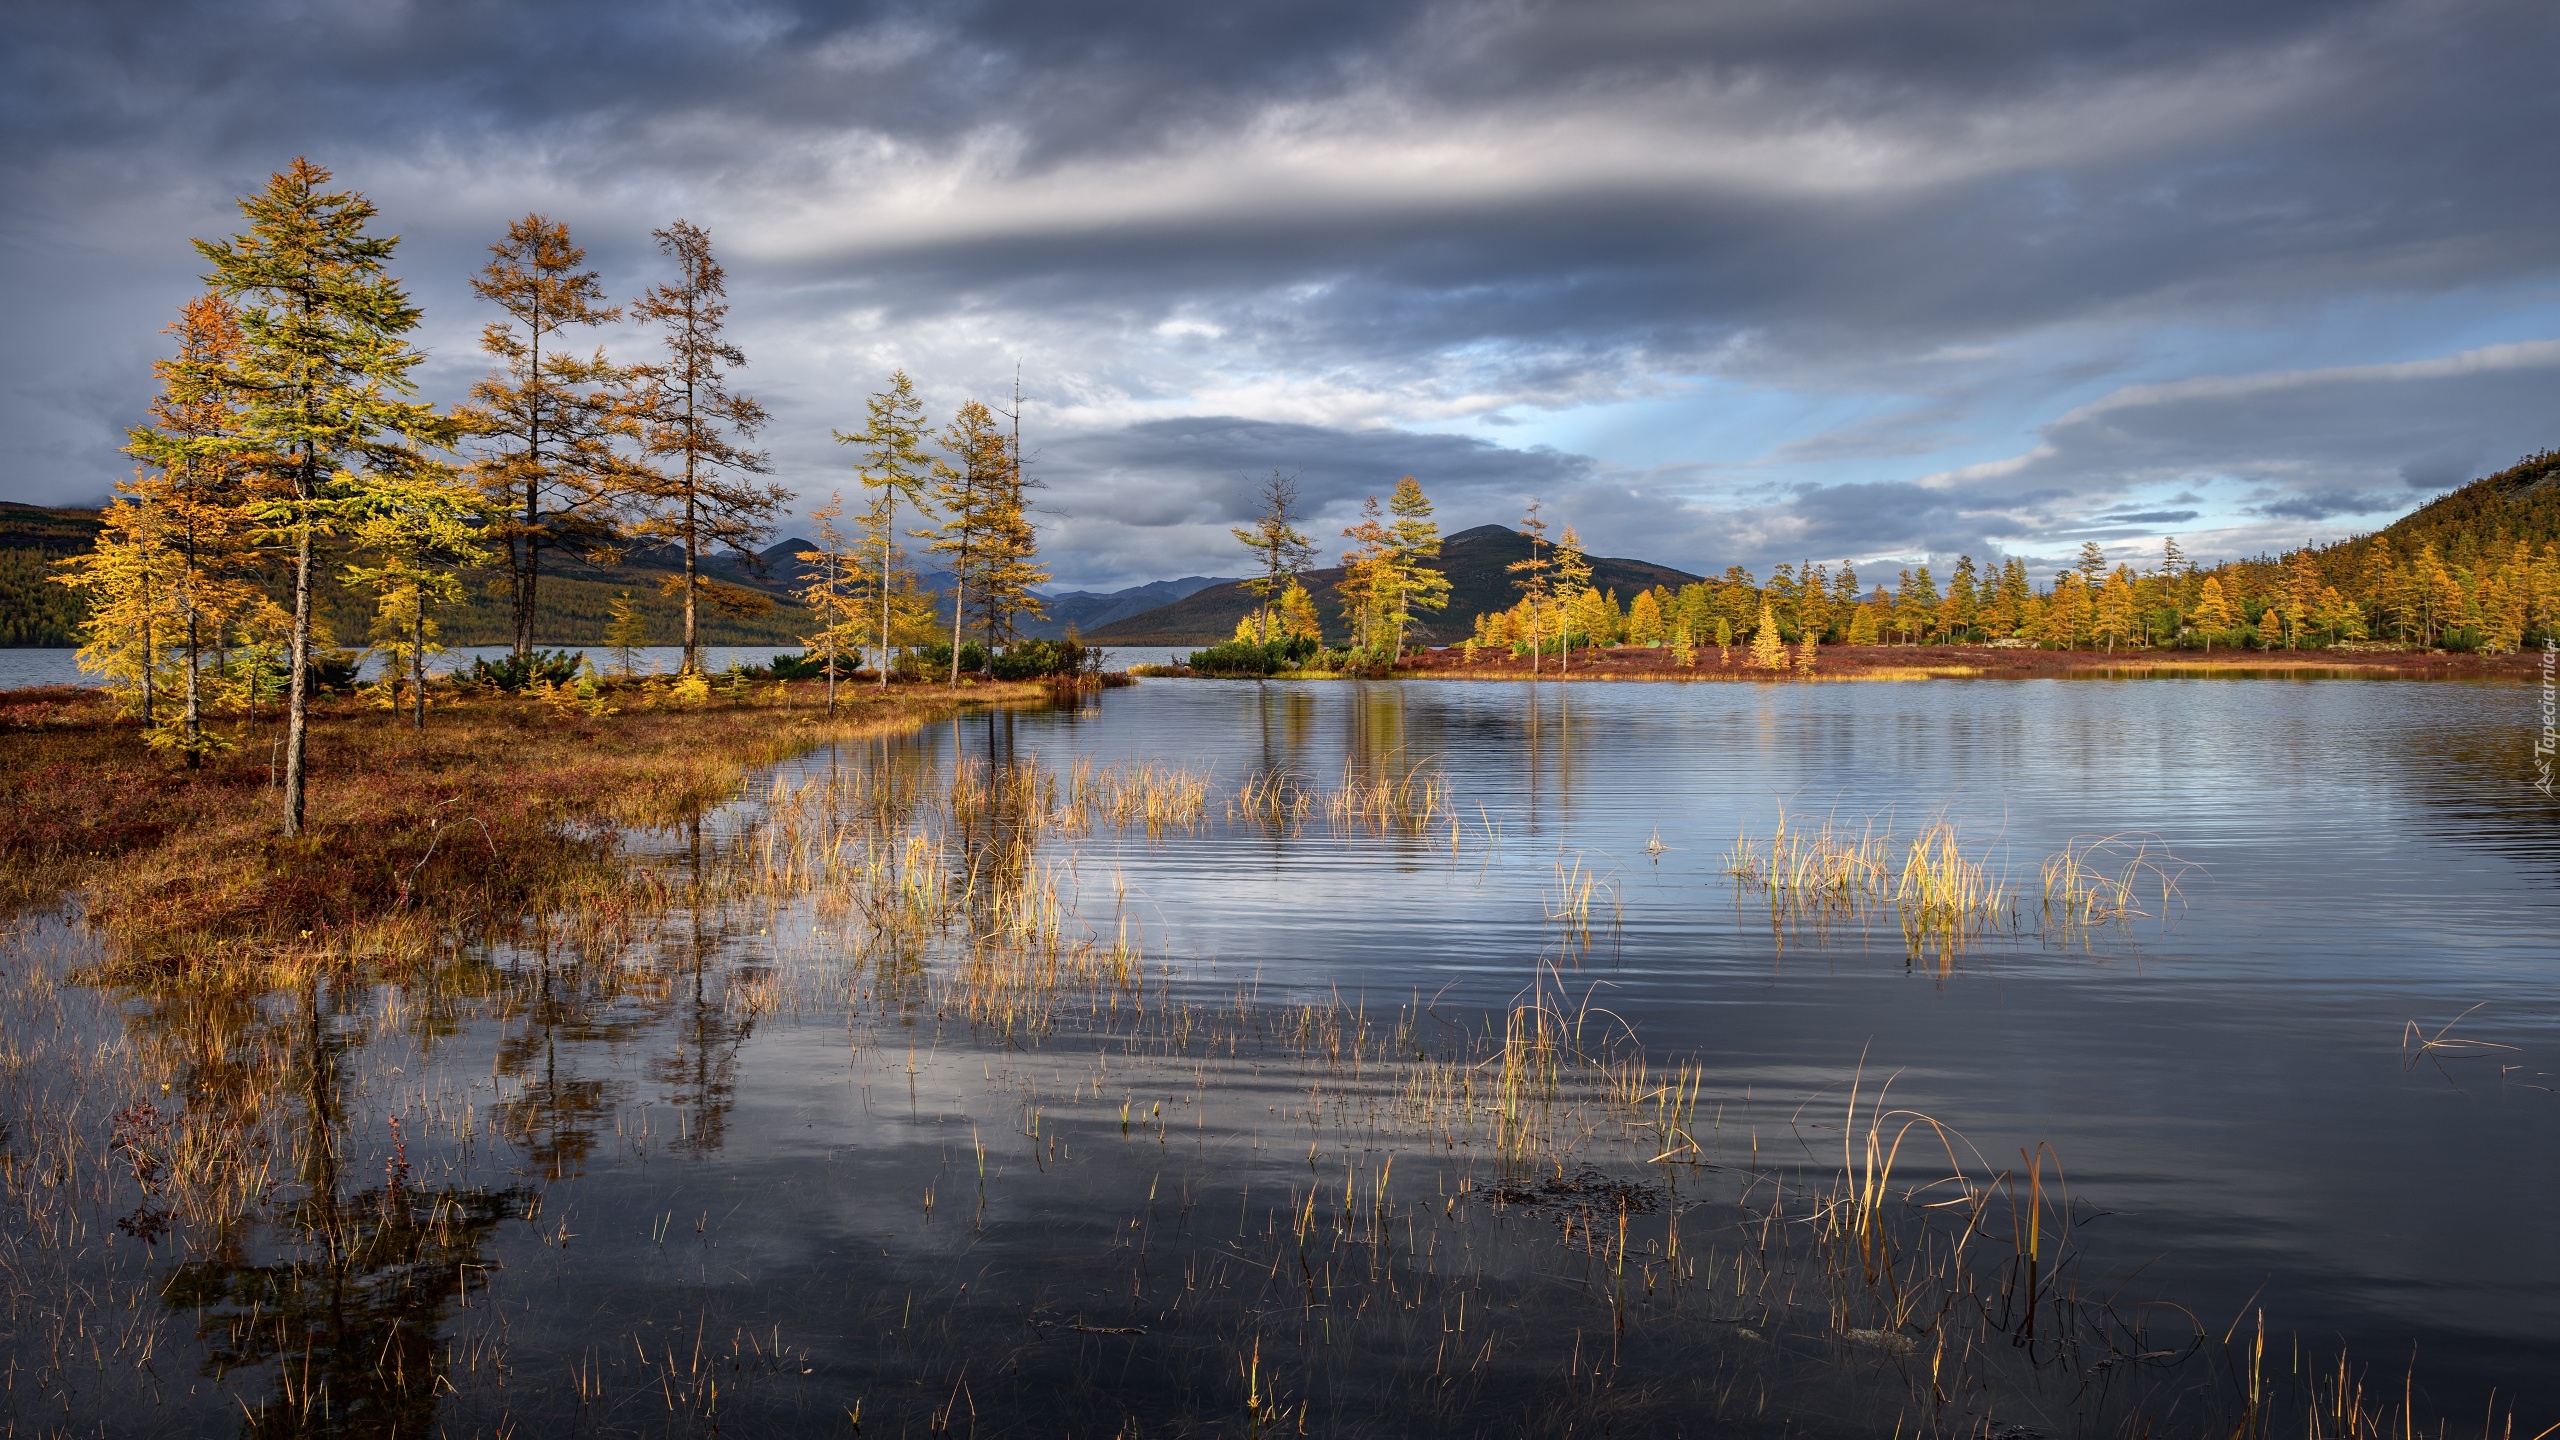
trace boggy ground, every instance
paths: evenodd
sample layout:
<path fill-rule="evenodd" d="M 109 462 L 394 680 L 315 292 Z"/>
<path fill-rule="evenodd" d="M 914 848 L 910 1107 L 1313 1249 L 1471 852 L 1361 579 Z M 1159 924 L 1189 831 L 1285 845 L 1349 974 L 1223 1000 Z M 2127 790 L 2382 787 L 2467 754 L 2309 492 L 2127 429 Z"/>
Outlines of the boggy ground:
<path fill-rule="evenodd" d="M 2463 679 L 2520 679 L 2539 675 L 2544 658 L 2537 650 L 2497 656 L 2421 650 L 2173 650 L 2139 649 L 2065 651 L 1973 645 L 1839 645 L 1818 648 L 1813 678 L 1834 680 L 2099 678 L 2151 675 L 2256 677 L 2341 675 L 2362 678 Z M 1692 667 L 1678 667 L 1669 649 L 1637 646 L 1577 650 L 1561 673 L 1553 656 L 1540 666 L 1538 678 L 1596 680 L 1762 680 L 1796 677 L 1797 650 L 1788 648 L 1789 672 L 1753 668 L 1747 646 L 1736 645 L 1721 653 L 1711 645 L 1697 649 Z M 1531 679 L 1526 659 L 1486 651 L 1472 661 L 1454 647 L 1417 652 L 1398 668 L 1398 674 L 1431 679 Z"/>
<path fill-rule="evenodd" d="M 325 697 L 312 708 L 305 835 L 288 840 L 281 829 L 281 714 L 235 723 L 237 746 L 195 768 L 145 747 L 137 726 L 100 693 L 69 686 L 0 691 L 0 907 L 76 899 L 130 962 L 174 969 L 233 958 L 283 964 L 355 957 L 411 959 L 452 940 L 501 930 L 529 914 L 568 911 L 607 931 L 664 906 L 646 876 L 614 860 L 623 831 L 680 824 L 736 794 L 744 773 L 834 740 L 905 730 L 963 707 L 1040 702 L 1050 694 L 1042 685 L 842 687 L 830 718 L 822 685 L 762 683 L 688 708 L 638 688 L 611 689 L 583 704 L 570 695 L 439 693 L 424 728 L 355 697 Z"/>

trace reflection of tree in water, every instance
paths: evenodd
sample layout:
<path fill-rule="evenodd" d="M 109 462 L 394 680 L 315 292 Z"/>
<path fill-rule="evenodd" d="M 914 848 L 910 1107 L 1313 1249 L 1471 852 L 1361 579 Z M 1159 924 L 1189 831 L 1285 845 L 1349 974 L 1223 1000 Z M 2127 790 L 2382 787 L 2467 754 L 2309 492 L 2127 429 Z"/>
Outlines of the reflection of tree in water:
<path fill-rule="evenodd" d="M 1316 701 L 1303 688 L 1278 686 L 1261 684 L 1257 708 L 1261 769 L 1267 773 L 1303 773 L 1305 753 L 1316 725 Z"/>
<path fill-rule="evenodd" d="M 162 1290 L 171 1309 L 195 1315 L 213 1375 L 277 1362 L 270 1398 L 244 1409 L 246 1434 L 423 1435 L 432 1432 L 438 1384 L 447 1362 L 437 1342 L 448 1313 L 499 1220 L 524 1207 L 529 1191 L 415 1187 L 400 1147 L 377 1185 L 359 1186 L 343 1170 L 350 1082 L 344 1061 L 367 1042 L 362 988 L 309 981 L 282 1006 L 254 993 L 217 987 L 159 996 L 127 1017 L 140 1041 L 171 1056 L 187 1086 L 191 1125 L 298 1110 L 290 1197 L 264 1215 L 269 1243 L 253 1250 L 249 1215 L 233 1215 L 197 1242 Z"/>
<path fill-rule="evenodd" d="M 506 1007 L 495 1058 L 495 1073 L 520 1087 L 492 1107 L 491 1118 L 500 1133 L 522 1148 L 533 1171 L 547 1181 L 582 1175 L 604 1129 L 632 1088 L 627 1081 L 591 1078 L 578 1073 L 578 1062 L 591 1047 L 635 1043 L 664 1018 L 673 1002 L 672 988 L 660 973 L 610 964 L 543 965 Z M 563 1069 L 563 1043 L 568 1047 L 568 1066 Z"/>
<path fill-rule="evenodd" d="M 252 1264 L 231 1248 L 181 1264 L 162 1291 L 173 1309 L 196 1313 L 213 1375 L 279 1361 L 272 1396 L 247 1411 L 245 1434 L 424 1436 L 433 1433 L 437 1385 L 449 1362 L 437 1342 L 447 1314 L 497 1224 L 524 1206 L 527 1191 L 488 1192 L 463 1186 L 421 1191 L 392 1183 L 353 1192 L 340 1190 L 332 1173 L 272 1219 L 289 1250 L 270 1263 Z"/>
<path fill-rule="evenodd" d="M 711 960 L 728 938 L 725 929 L 707 926 L 702 905 L 687 909 L 687 962 L 681 997 L 674 1002 L 677 1050 L 650 1062 L 651 1077 L 667 1088 L 669 1101 L 683 1113 L 678 1135 L 669 1143 L 676 1151 L 702 1156 L 718 1150 L 724 1142 L 729 1111 L 734 1104 L 739 1051 L 753 1031 L 752 1019 L 733 1013 L 724 995 L 713 992 L 706 982 Z M 699 820 L 693 822 L 688 858 L 696 895 L 706 895 L 701 874 L 705 859 Z M 763 968 L 740 966 L 728 978 L 730 984 L 757 977 Z"/>
<path fill-rule="evenodd" d="M 690 975 L 689 994 L 679 1003 L 676 1030 L 679 1042 L 674 1052 L 651 1061 L 651 1077 L 667 1088 L 669 1101 L 685 1113 L 678 1135 L 669 1142 L 675 1150 L 700 1156 L 719 1150 L 725 1139 L 726 1121 L 734 1103 L 739 1051 L 753 1030 L 752 1020 L 732 1014 L 722 999 L 706 992 L 703 960 L 698 957 Z"/>
<path fill-rule="evenodd" d="M 1346 743 L 1346 765 L 1359 772 L 1394 779 L 1416 759 L 1406 753 L 1405 714 L 1401 685 L 1361 685 L 1354 688 L 1349 713 L 1349 732 Z"/>
<path fill-rule="evenodd" d="M 1024 902 L 1043 816 L 1054 801 L 1055 777 L 1037 768 L 1024 766 L 1016 742 L 1015 715 L 989 710 L 978 725 L 982 755 L 969 757 L 962 729 L 956 718 L 953 731 L 953 767 L 977 760 L 988 780 L 984 805 L 954 808 L 946 837 L 960 880 L 969 934 L 984 937 L 1000 929 L 1005 913 Z M 921 980 L 921 965 L 912 967 Z"/>

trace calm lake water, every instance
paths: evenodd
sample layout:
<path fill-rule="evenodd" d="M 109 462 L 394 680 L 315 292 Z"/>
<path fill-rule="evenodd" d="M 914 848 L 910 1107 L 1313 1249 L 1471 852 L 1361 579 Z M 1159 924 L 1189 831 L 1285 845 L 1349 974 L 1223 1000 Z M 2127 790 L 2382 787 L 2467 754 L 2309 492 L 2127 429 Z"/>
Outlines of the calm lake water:
<path fill-rule="evenodd" d="M 259 1155 L 273 1186 L 225 1227 L 179 1215 L 147 1245 L 114 1224 L 165 1203 L 122 1181 L 9 1244 L 19 1279 L 79 1279 L 100 1309 L 73 1364 L 68 1302 L 8 1319 L 20 1424 L 222 1430 L 855 1433 L 1496 1433 L 2107 1433 L 2139 1411 L 2179 1434 L 2231 1391 L 2210 1367 L 2261 1342 L 2290 1433 L 2343 1350 L 2370 1393 L 2475 1427 L 2492 1405 L 2530 1435 L 2560 1415 L 2560 810 L 2530 787 L 2537 692 L 2517 685 L 2248 680 L 1753 685 L 1150 682 L 1078 708 L 983 715 L 793 763 L 786 783 L 941 787 L 956 760 L 1123 774 L 1150 762 L 1210 778 L 1201 821 L 1039 832 L 1028 867 L 1051 878 L 1070 933 L 1144 957 L 1146 984 L 1024 1023 L 960 1001 L 962 952 L 879 911 L 923 851 L 880 861 L 881 885 L 729 896 L 620 947 L 528 942 L 421 981 L 214 1000 L 38 984 L 96 955 L 76 926 L 32 923 L 6 963 L 13 1029 L 52 1015 L 73 1051 L 129 1047 L 105 1080 L 9 1072 L 21 1129 L 50 1102 L 99 1131 L 119 1105 L 227 1107 L 278 1135 Z M 2033 1171 L 2080 1301 L 2113 1296 L 2119 1345 L 2074 1348 L 1994 1312 L 2005 1356 L 1943 1360 L 1980 1378 L 1929 1399 L 1932 1328 L 1825 1319 L 1817 1208 L 1889 1079 L 1890 1105 L 1925 1114 L 1893 1184 Z M 1410 1118 L 1420 1089 L 1493 1075 L 1482 1038 L 1533 996 L 1686 1080 L 1693 1151 L 1664 1160 L 1606 1126 L 1546 1136 L 1532 1167 Z M 1789 819 L 1907 837 L 1942 818 L 2023 904 L 1985 934 L 1915 954 L 1888 906 L 1786 916 L 1727 872 L 1736 836 L 1767 837 Z M 2109 835 L 2176 878 L 2125 921 L 2068 928 L 2038 918 L 2038 866 L 2072 842 Z M 1414 833 L 1327 821 L 1322 798 L 1344 775 L 1442 776 L 1450 805 Z M 634 842 L 678 879 L 776 845 L 762 787 L 692 832 Z M 1301 824 L 1230 813 L 1237 785 L 1276 772 L 1318 797 Z M 1374 1040 L 1355 1065 L 1307 1036 L 1365 1015 Z M 986 852 L 955 817 L 917 832 L 962 868 Z"/>

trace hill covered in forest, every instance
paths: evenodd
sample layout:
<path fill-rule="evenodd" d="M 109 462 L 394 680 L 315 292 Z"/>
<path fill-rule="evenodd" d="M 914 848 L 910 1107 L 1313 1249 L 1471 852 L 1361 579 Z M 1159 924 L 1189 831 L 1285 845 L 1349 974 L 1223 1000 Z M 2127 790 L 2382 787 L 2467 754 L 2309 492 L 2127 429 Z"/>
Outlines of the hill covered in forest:
<path fill-rule="evenodd" d="M 83 596 L 49 580 L 53 561 L 89 550 L 101 526 L 96 508 L 31 506 L 0 501 L 0 647 L 76 646 L 86 610 Z M 609 624 L 611 603 L 627 592 L 645 623 L 649 644 L 674 644 L 681 639 L 681 599 L 661 592 L 660 582 L 681 572 L 681 555 L 668 547 L 639 547 L 607 566 L 564 552 L 547 556 L 539 589 L 538 639 L 545 644 L 594 645 Z M 805 613 L 789 593 L 802 565 L 793 557 L 811 543 L 793 538 L 766 548 L 755 557 L 719 556 L 705 562 L 704 574 L 766 597 L 774 607 L 762 616 L 736 616 L 703 605 L 697 622 L 705 643 L 790 645 L 808 629 Z M 512 639 L 511 602 L 505 573 L 491 570 L 468 578 L 463 600 L 438 614 L 442 642 L 449 645 L 501 644 Z M 363 645 L 373 607 L 372 597 L 343 588 L 332 567 L 325 570 L 315 599 L 322 627 L 336 644 Z"/>
<path fill-rule="evenodd" d="M 79 644 L 77 632 L 86 614 L 85 604 L 77 593 L 46 580 L 52 560 L 89 550 L 100 527 L 96 508 L 43 507 L 0 501 L 0 647 L 63 646 Z"/>
<path fill-rule="evenodd" d="M 2448 558 L 2510 547 L 2519 539 L 2534 549 L 2560 539 L 2560 451 L 2547 451 L 2526 457 L 2516 465 L 2434 498 L 2378 533 L 2398 549 L 2412 550 L 2429 543 Z M 2360 542 L 2350 541 L 2332 549 L 2351 548 Z"/>
<path fill-rule="evenodd" d="M 1530 556 L 1529 536 L 1503 525 L 1485 524 L 1445 538 L 1438 565 L 1452 584 L 1448 608 L 1419 618 L 1417 641 L 1445 645 L 1466 636 L 1475 614 L 1509 608 L 1519 597 L 1509 565 Z M 1213 644 L 1232 637 L 1239 621 L 1260 604 L 1242 581 L 1229 581 L 1206 587 L 1178 601 L 1096 628 L 1085 637 L 1095 643 L 1118 646 Z M 1676 589 L 1701 577 L 1648 561 L 1596 556 L 1591 558 L 1593 586 L 1625 600 L 1637 591 L 1661 585 Z M 1323 618 L 1327 643 L 1344 643 L 1349 637 L 1337 593 L 1344 572 L 1337 565 L 1301 575 Z"/>

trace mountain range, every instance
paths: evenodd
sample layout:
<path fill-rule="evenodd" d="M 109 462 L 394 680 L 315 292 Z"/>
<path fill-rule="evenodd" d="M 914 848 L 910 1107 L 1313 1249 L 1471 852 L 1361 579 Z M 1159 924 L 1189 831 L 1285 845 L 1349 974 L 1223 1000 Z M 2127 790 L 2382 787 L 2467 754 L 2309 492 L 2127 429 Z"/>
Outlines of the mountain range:
<path fill-rule="evenodd" d="M 1447 608 L 1421 618 L 1412 638 L 1423 643 L 1448 644 L 1466 637 L 1477 614 L 1508 608 L 1519 599 L 1515 581 L 1507 566 L 1530 557 L 1531 543 L 1526 533 L 1491 523 L 1455 533 L 1443 541 L 1438 564 L 1452 585 Z M 1260 604 L 1240 580 L 1211 584 L 1177 600 L 1095 628 L 1084 638 L 1113 647 L 1213 644 L 1231 638 L 1240 620 Z M 1591 556 L 1593 586 L 1616 593 L 1622 604 L 1639 590 L 1663 584 L 1675 589 L 1700 579 L 1697 575 L 1643 560 Z M 1338 587 L 1344 572 L 1338 565 L 1301 574 L 1323 618 L 1326 640 L 1337 644 L 1349 638 L 1348 627 L 1339 615 Z"/>

